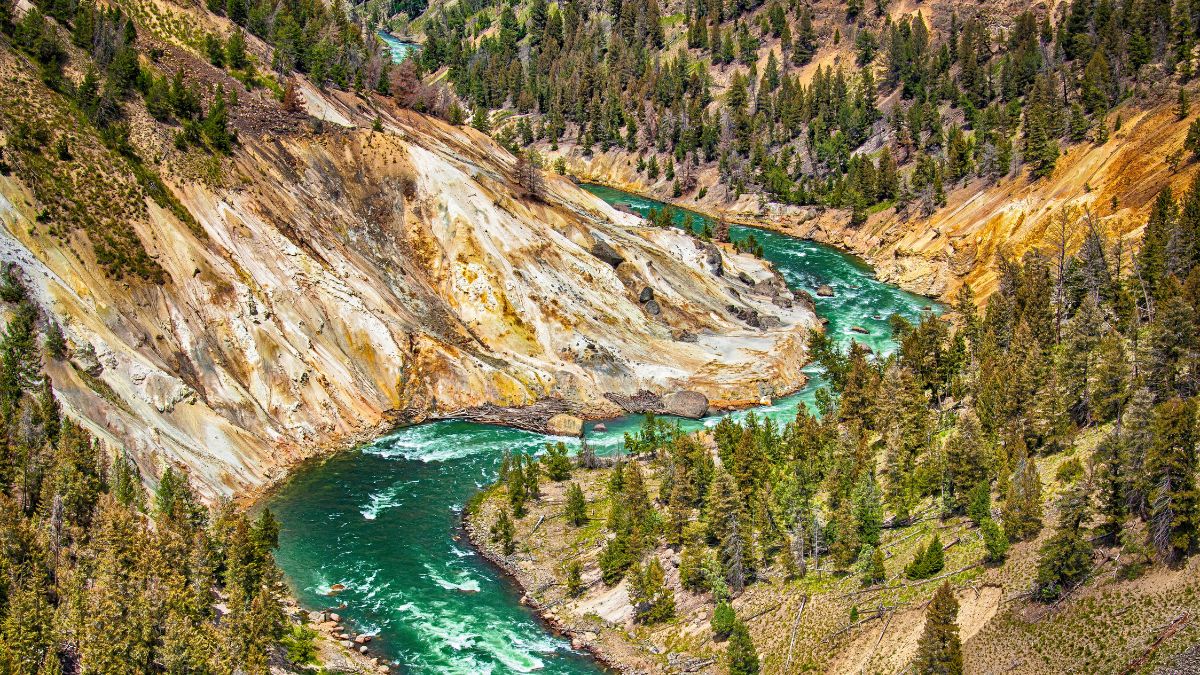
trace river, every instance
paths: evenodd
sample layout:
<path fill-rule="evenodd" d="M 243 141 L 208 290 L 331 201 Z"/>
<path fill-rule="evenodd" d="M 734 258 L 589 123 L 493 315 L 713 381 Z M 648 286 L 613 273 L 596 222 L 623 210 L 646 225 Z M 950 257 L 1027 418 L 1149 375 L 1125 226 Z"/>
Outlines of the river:
<path fill-rule="evenodd" d="M 407 428 L 297 473 L 269 502 L 282 525 L 277 558 L 297 599 L 307 608 L 345 607 L 337 610 L 357 632 L 377 633 L 373 651 L 399 664 L 401 672 L 436 673 L 599 673 L 600 667 L 543 627 L 529 610 L 519 604 L 520 591 L 474 552 L 459 530 L 461 510 L 474 493 L 494 479 L 503 451 L 538 451 L 548 438 L 516 430 L 445 420 Z M 735 240 L 753 233 L 792 289 L 812 291 L 823 283 L 834 287 L 834 297 L 814 299 L 818 314 L 828 320 L 827 332 L 843 344 L 854 338 L 882 354 L 893 348 L 887 316 L 896 312 L 914 321 L 931 301 L 875 280 L 867 265 L 830 247 L 776 233 L 735 226 L 730 231 Z M 755 410 L 785 423 L 801 403 L 810 404 L 821 382 L 820 373 L 810 367 L 810 382 L 800 393 Z M 609 422 L 605 433 L 588 433 L 590 443 L 601 452 L 615 450 L 626 431 L 638 427 L 640 418 Z M 586 186 L 594 195 L 644 214 L 661 204 L 609 188 Z M 682 422 L 689 430 L 716 422 L 710 419 Z M 347 587 L 333 598 L 327 594 L 335 583 Z M 866 330 L 866 335 L 851 331 L 854 325 Z"/>
<path fill-rule="evenodd" d="M 389 50 L 392 62 L 397 64 L 402 62 L 412 53 L 420 49 L 420 45 L 414 42 L 402 40 L 384 30 L 380 30 L 376 34 Z"/>

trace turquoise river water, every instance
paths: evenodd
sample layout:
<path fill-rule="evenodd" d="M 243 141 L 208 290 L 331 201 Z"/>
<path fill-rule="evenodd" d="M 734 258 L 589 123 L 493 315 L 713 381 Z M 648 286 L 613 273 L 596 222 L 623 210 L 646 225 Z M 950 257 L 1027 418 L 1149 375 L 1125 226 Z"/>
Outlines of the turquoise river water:
<path fill-rule="evenodd" d="M 382 42 L 384 42 L 390 53 L 391 59 L 393 63 L 400 63 L 406 59 L 411 54 L 419 49 L 420 45 L 416 43 L 402 40 L 387 31 L 381 30 L 376 33 Z"/>
<path fill-rule="evenodd" d="M 473 551 L 460 530 L 461 510 L 474 493 L 494 479 L 503 451 L 540 451 L 548 437 L 516 430 L 446 420 L 407 428 L 297 473 L 268 503 L 282 524 L 278 560 L 295 595 L 307 609 L 336 608 L 355 631 L 376 634 L 372 650 L 398 665 L 401 673 L 599 673 L 602 668 L 541 625 L 531 611 L 519 604 L 520 591 Z M 734 226 L 730 234 L 736 239 L 752 233 L 763 243 L 765 257 L 777 267 L 792 289 L 812 291 L 824 283 L 835 288 L 834 298 L 815 298 L 817 313 L 828 320 L 827 332 L 845 344 L 852 338 L 883 354 L 892 348 L 887 317 L 896 312 L 914 321 L 931 301 L 875 280 L 867 265 L 832 248 L 780 234 Z M 809 384 L 800 393 L 755 410 L 786 423 L 800 404 L 810 404 L 822 380 L 813 368 Z M 601 452 L 614 450 L 641 419 L 608 421 L 606 433 L 588 433 L 589 442 Z M 659 203 L 607 188 L 588 185 L 587 189 L 607 201 L 644 214 Z M 688 430 L 715 423 L 715 419 L 681 421 Z M 327 594 L 334 583 L 346 586 L 335 598 Z M 851 326 L 866 328 L 867 334 L 853 333 Z"/>

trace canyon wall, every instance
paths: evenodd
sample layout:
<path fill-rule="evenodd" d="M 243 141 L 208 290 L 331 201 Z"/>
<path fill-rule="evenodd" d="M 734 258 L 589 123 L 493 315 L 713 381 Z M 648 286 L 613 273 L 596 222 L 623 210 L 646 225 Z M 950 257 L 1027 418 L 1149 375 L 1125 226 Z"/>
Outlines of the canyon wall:
<path fill-rule="evenodd" d="M 715 403 L 781 395 L 802 385 L 806 333 L 816 322 L 810 305 L 794 298 L 767 264 L 614 210 L 562 177 L 547 176 L 543 195 L 530 195 L 514 180 L 514 158 L 484 135 L 394 107 L 385 99 L 319 91 L 302 80 L 299 85 L 308 113 L 286 115 L 264 94 L 245 93 L 234 118 L 242 141 L 228 159 L 172 155 L 171 136 L 135 109 L 131 126 L 144 156 L 166 157 L 157 168 L 191 218 L 145 198 L 143 212 L 127 222 L 164 275 L 162 284 L 114 274 L 97 260 L 91 231 L 55 237 L 38 219 L 45 208 L 20 170 L 0 178 L 0 259 L 15 265 L 43 315 L 63 326 L 70 357 L 45 363 L 65 410 L 113 447 L 127 450 L 152 482 L 170 464 L 186 469 L 207 497 L 252 492 L 283 476 L 288 467 L 314 454 L 364 441 L 398 424 L 455 415 L 484 404 L 523 406 L 545 398 L 559 399 L 583 417 L 621 412 L 605 395 L 698 390 Z M 3 68 L 20 94 L 8 103 L 35 117 L 54 107 L 56 99 L 7 51 Z M 79 137 L 75 161 L 97 171 L 106 189 L 123 186 L 121 165 L 99 166 L 87 138 Z"/>

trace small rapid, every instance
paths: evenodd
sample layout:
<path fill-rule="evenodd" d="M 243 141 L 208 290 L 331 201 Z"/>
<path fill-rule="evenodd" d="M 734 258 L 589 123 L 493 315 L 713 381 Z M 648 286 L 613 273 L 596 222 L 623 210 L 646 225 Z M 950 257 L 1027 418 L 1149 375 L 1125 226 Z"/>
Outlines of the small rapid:
<path fill-rule="evenodd" d="M 402 429 L 365 446 L 298 472 L 268 503 L 282 524 L 277 559 L 294 594 L 307 609 L 335 608 L 357 632 L 373 634 L 372 651 L 400 665 L 401 673 L 598 673 L 602 669 L 586 655 L 572 650 L 567 641 L 551 634 L 519 600 L 519 590 L 472 550 L 459 528 L 463 507 L 478 490 L 493 481 L 504 452 L 536 452 L 554 438 L 517 430 L 455 421 L 442 421 Z M 767 231 L 734 226 L 730 232 L 736 240 L 753 233 L 792 289 L 813 293 L 817 313 L 827 321 L 826 330 L 841 345 L 855 339 L 883 355 L 893 348 L 888 317 L 895 312 L 915 322 L 932 301 L 876 280 L 867 265 L 831 247 Z M 799 405 L 812 405 L 815 391 L 824 384 L 818 368 L 809 367 L 810 382 L 801 392 L 754 410 L 783 423 L 793 418 Z M 588 424 L 588 442 L 601 453 L 612 452 L 641 424 L 637 417 L 606 422 L 607 431 L 596 434 Z M 584 186 L 605 201 L 645 214 L 662 204 L 608 188 Z M 680 421 L 690 431 L 714 424 L 718 418 Z M 824 283 L 833 287 L 833 297 L 816 297 L 815 289 Z M 345 589 L 331 595 L 336 583 Z"/>

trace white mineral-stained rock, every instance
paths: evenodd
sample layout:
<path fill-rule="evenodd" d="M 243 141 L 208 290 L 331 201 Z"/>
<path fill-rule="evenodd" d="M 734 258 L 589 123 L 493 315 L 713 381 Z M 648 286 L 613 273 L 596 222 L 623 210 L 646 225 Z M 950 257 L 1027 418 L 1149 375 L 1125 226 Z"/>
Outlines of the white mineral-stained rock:
<path fill-rule="evenodd" d="M 0 261 L 19 263 L 39 308 L 67 328 L 73 362 L 47 360 L 47 369 L 66 411 L 112 447 L 126 448 L 151 480 L 169 466 L 185 467 L 205 497 L 259 490 L 308 455 L 369 440 L 399 422 L 446 414 L 488 403 L 519 407 L 547 397 L 565 398 L 585 410 L 610 394 L 689 392 L 688 411 L 764 389 L 773 396 L 802 385 L 806 334 L 817 322 L 810 309 L 757 290 L 773 274 L 762 260 L 697 243 L 679 230 L 652 228 L 631 214 L 620 213 L 560 176 L 548 175 L 544 201 L 522 198 L 513 178 L 513 158 L 484 135 L 406 111 L 381 110 L 385 133 L 370 133 L 371 122 L 348 95 L 305 87 L 305 104 L 346 129 L 320 135 L 244 136 L 224 172 L 240 178 L 235 188 L 176 178 L 164 164 L 163 176 L 200 225 L 196 232 L 151 201 L 133 228 L 167 276 L 163 285 L 109 278 L 90 251 L 37 233 L 35 201 L 18 176 L 0 177 Z M 736 317 L 738 311 L 778 318 L 769 328 L 753 327 Z M 653 313 L 638 299 L 642 288 L 652 288 Z M 578 433 L 578 418 L 571 419 L 564 431 Z"/>

